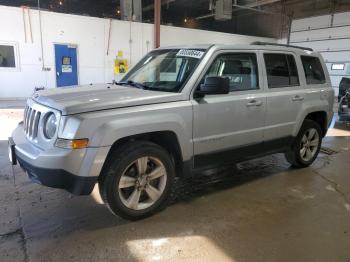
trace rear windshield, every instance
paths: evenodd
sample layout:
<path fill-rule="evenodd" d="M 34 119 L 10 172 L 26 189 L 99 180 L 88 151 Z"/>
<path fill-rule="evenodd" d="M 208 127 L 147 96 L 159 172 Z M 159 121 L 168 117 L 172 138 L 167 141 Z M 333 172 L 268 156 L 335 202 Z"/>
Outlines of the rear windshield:
<path fill-rule="evenodd" d="M 301 56 L 301 58 L 305 74 L 306 79 L 306 83 L 309 85 L 314 84 L 324 84 L 325 82 L 325 75 L 320 61 L 318 57 L 308 56 Z"/>

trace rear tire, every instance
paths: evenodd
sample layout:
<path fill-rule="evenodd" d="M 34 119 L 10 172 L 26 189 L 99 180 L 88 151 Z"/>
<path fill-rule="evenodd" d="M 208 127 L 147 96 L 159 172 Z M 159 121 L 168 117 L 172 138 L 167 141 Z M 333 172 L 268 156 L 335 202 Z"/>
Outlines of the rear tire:
<path fill-rule="evenodd" d="M 322 139 L 322 132 L 320 126 L 314 121 L 305 119 L 300 130 L 292 145 L 291 149 L 285 153 L 286 160 L 295 168 L 303 168 L 309 166 L 314 162 L 318 155 L 321 147 Z"/>
<path fill-rule="evenodd" d="M 111 154 L 102 174 L 102 178 L 99 185 L 101 196 L 108 208 L 116 215 L 129 220 L 138 220 L 152 215 L 158 211 L 166 207 L 173 185 L 175 174 L 173 163 L 169 154 L 165 149 L 156 144 L 144 141 L 135 141 L 126 144 Z"/>

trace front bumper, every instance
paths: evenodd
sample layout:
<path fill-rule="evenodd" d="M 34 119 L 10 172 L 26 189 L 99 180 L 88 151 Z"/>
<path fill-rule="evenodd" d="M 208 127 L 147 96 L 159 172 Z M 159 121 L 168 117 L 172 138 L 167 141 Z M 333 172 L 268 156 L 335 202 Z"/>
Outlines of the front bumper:
<path fill-rule="evenodd" d="M 48 169 L 44 168 L 36 167 L 21 159 L 16 156 L 16 158 L 19 164 L 27 173 L 29 177 L 33 182 L 50 187 L 64 189 L 76 195 L 89 195 L 92 191 L 97 180 L 97 177 L 83 177 L 74 175 L 64 170 L 60 169 Z"/>
<path fill-rule="evenodd" d="M 9 138 L 9 154 L 12 165 L 17 163 L 25 170 L 32 181 L 49 187 L 64 189 L 76 195 L 87 195 L 91 193 L 97 181 L 97 176 L 91 176 L 88 173 L 86 176 L 76 175 L 81 173 L 84 158 L 87 154 L 87 149 L 75 150 L 56 148 L 45 150 L 41 149 L 29 142 L 26 138 L 21 125 L 19 125 L 14 131 L 11 138 Z"/>

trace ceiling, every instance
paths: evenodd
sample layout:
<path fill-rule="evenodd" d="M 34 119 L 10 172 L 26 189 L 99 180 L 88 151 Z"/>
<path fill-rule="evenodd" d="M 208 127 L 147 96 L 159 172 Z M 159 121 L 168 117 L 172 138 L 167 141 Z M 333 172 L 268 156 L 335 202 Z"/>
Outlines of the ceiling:
<path fill-rule="evenodd" d="M 209 10 L 212 2 L 216 2 L 213 0 L 198 0 L 194 1 L 184 0 L 161 0 L 162 4 L 161 23 L 170 25 L 241 34 L 250 35 L 281 38 L 286 36 L 291 19 L 306 17 L 350 10 L 350 0 L 237 0 L 232 1 L 236 4 L 232 9 L 232 18 L 224 21 L 217 21 L 213 15 L 214 10 Z M 40 0 L 40 8 L 59 12 L 120 19 L 121 15 L 120 10 L 120 0 Z M 142 0 L 142 17 L 143 22 L 153 23 L 153 8 L 154 0 Z M 25 5 L 36 8 L 38 4 L 38 0 L 0 0 L 0 5 L 5 5 L 18 6 Z"/>

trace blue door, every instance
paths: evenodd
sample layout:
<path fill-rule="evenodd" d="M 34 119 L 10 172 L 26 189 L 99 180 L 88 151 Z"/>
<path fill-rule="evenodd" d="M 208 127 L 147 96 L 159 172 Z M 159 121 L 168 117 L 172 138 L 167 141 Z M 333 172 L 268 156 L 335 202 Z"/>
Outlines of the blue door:
<path fill-rule="evenodd" d="M 56 75 L 56 81 L 57 87 L 70 86 L 78 84 L 77 69 L 77 47 L 73 46 L 61 44 L 55 44 L 55 53 Z"/>

